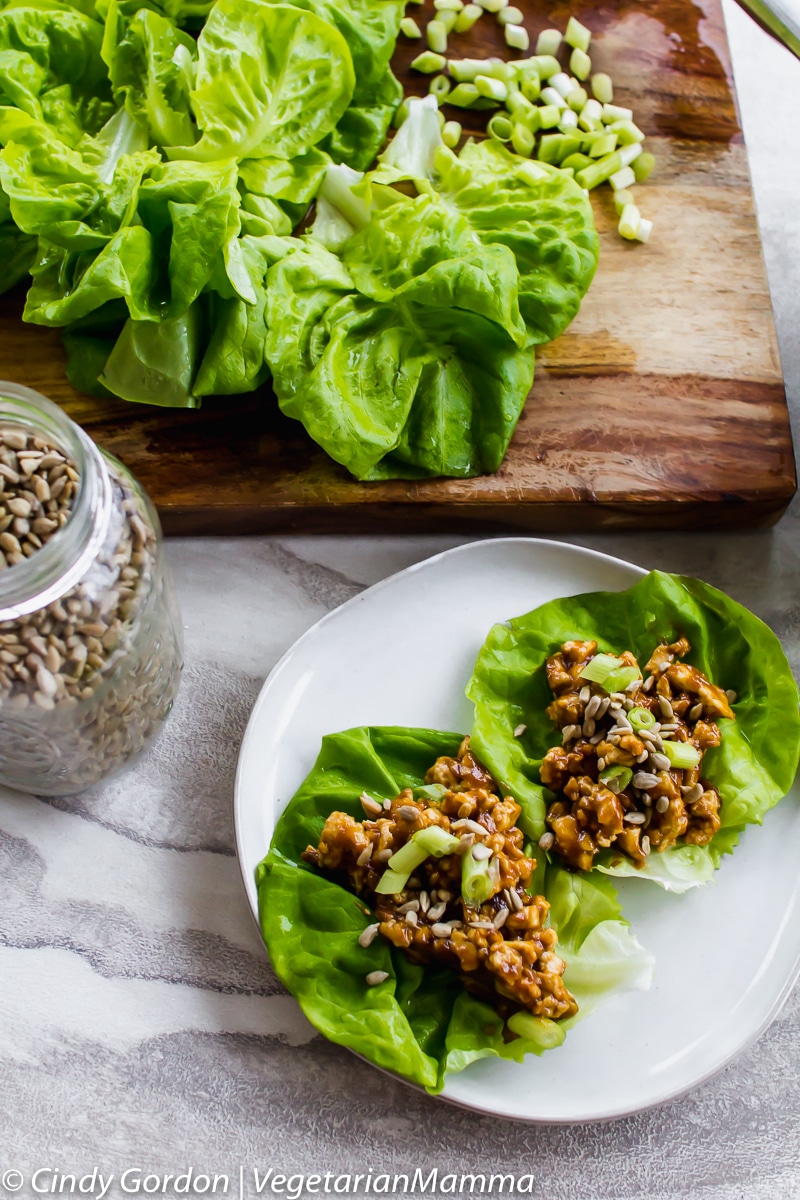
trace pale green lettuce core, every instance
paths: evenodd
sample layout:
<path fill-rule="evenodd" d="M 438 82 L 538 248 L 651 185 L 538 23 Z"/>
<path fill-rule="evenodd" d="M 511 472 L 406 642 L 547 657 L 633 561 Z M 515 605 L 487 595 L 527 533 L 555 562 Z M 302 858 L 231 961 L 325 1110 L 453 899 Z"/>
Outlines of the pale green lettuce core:
<path fill-rule="evenodd" d="M 778 639 L 764 623 L 728 596 L 697 580 L 655 571 L 627 591 L 591 593 L 552 601 L 491 631 L 479 655 L 467 692 L 476 709 L 471 741 L 476 754 L 523 805 L 522 828 L 535 841 L 545 832 L 545 813 L 553 796 L 539 782 L 539 767 L 546 752 L 559 739 L 545 710 L 552 699 L 545 672 L 545 661 L 566 639 L 597 640 L 600 650 L 614 655 L 629 648 L 644 665 L 659 642 L 687 636 L 692 648 L 687 659 L 716 684 L 736 692 L 735 721 L 719 720 L 723 744 L 705 753 L 702 775 L 720 791 L 721 828 L 706 847 L 682 845 L 650 854 L 641 870 L 613 848 L 601 852 L 595 869 L 608 874 L 649 880 L 677 893 L 707 882 L 748 824 L 761 824 L 767 811 L 787 793 L 794 779 L 800 753 L 800 722 L 797 687 Z M 513 732 L 521 723 L 527 727 L 519 738 Z"/>
<path fill-rule="evenodd" d="M 559 931 L 558 953 L 568 962 L 564 979 L 580 1006 L 576 1017 L 560 1022 L 530 1017 L 524 1024 L 525 1035 L 505 1042 L 504 1023 L 492 1007 L 468 995 L 454 973 L 444 968 L 417 966 L 380 936 L 364 949 L 357 938 L 372 920 L 350 891 L 310 867 L 300 857 L 308 844 L 317 845 L 326 817 L 335 810 L 363 819 L 359 798 L 364 791 L 377 799 L 392 799 L 404 788 L 422 786 L 426 771 L 439 755 L 457 753 L 461 735 L 419 729 L 361 728 L 325 737 L 315 766 L 278 821 L 269 853 L 256 871 L 262 931 L 275 971 L 299 1002 L 309 1020 L 325 1036 L 364 1055 L 371 1061 L 437 1093 L 448 1075 L 488 1056 L 520 1061 L 528 1054 L 538 1055 L 562 1043 L 572 1025 L 614 994 L 650 987 L 654 963 L 623 921 L 610 880 L 575 877 L 558 867 L 540 865 L 530 889 L 550 900 L 550 923 Z M 366 974 L 384 970 L 389 978 L 377 988 L 366 984 Z"/>

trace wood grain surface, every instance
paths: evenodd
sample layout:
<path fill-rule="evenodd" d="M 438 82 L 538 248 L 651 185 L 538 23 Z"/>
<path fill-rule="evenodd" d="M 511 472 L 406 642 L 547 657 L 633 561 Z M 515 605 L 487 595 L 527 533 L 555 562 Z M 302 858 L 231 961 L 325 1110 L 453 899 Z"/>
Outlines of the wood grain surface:
<path fill-rule="evenodd" d="M 639 190 L 641 209 L 656 224 L 647 246 L 622 242 L 616 233 L 611 191 L 603 187 L 591 194 L 602 247 L 597 277 L 572 327 L 539 354 L 535 384 L 502 469 L 497 474 L 469 480 L 358 484 L 310 441 L 299 424 L 282 417 L 269 390 L 245 397 L 207 402 L 201 411 L 179 411 L 96 401 L 78 394 L 66 382 L 59 333 L 21 323 L 22 294 L 0 297 L 0 377 L 28 384 L 61 403 L 99 442 L 127 463 L 156 500 L 167 533 L 231 533 L 265 531 L 341 532 L 508 529 L 566 531 L 579 529 L 741 527 L 771 522 L 783 511 L 797 487 L 788 413 L 742 135 L 738 121 L 726 37 L 718 0 L 659 0 L 550 6 L 518 0 L 533 38 L 544 26 L 564 27 L 571 13 L 593 29 L 592 64 L 615 79 L 615 102 L 632 108 L 658 160 L 656 173 Z M 468 36 L 450 38 L 455 54 L 505 53 L 500 28 L 487 13 Z M 401 37 L 393 66 L 409 92 L 423 94 L 429 81 L 407 69 L 420 46 Z M 431 0 L 413 14 L 422 22 L 433 14 Z M 477 117 L 449 110 L 468 123 Z"/>

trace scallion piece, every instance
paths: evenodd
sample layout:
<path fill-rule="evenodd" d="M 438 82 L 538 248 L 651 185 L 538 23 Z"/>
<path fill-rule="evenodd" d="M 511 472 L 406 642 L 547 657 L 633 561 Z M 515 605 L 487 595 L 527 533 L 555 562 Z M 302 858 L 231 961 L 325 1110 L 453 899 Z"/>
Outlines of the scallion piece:
<path fill-rule="evenodd" d="M 558 59 L 551 54 L 541 54 L 537 53 L 529 62 L 536 70 L 541 79 L 548 79 L 558 73 L 561 69 Z"/>
<path fill-rule="evenodd" d="M 474 80 L 474 85 L 477 89 L 480 95 L 503 104 L 506 100 L 508 95 L 508 87 L 503 81 L 484 74 L 478 74 Z"/>
<path fill-rule="evenodd" d="M 631 666 L 623 666 L 610 673 L 602 687 L 610 693 L 623 691 L 635 681 L 641 679 L 640 673 L 637 667 Z"/>
<path fill-rule="evenodd" d="M 528 32 L 522 25 L 516 24 L 507 24 L 505 27 L 505 41 L 510 48 L 523 52 L 525 52 L 529 49 L 530 41 Z"/>
<path fill-rule="evenodd" d="M 559 128 L 562 133 L 570 133 L 574 130 L 577 130 L 577 125 L 578 119 L 576 113 L 569 109 L 564 109 L 561 114 L 561 119 L 559 124 Z"/>
<path fill-rule="evenodd" d="M 577 48 L 573 50 L 569 61 L 570 69 L 575 77 L 582 82 L 586 80 L 590 75 L 592 63 L 590 56 L 580 49 Z"/>
<path fill-rule="evenodd" d="M 447 49 L 447 31 L 445 26 L 442 21 L 435 19 L 428 22 L 426 29 L 426 37 L 428 46 L 430 50 L 438 54 L 444 54 Z"/>
<path fill-rule="evenodd" d="M 571 169 L 577 172 L 588 166 L 593 165 L 593 160 L 581 153 L 574 153 L 564 159 L 561 165 L 563 169 Z"/>
<path fill-rule="evenodd" d="M 589 145 L 588 152 L 590 157 L 598 159 L 602 158 L 616 150 L 617 140 L 616 134 L 606 133 L 592 140 Z"/>
<path fill-rule="evenodd" d="M 513 5 L 511 5 L 501 10 L 497 15 L 497 20 L 501 25 L 514 24 L 523 24 L 524 16 L 521 10 Z"/>
<path fill-rule="evenodd" d="M 483 60 L 471 59 L 450 59 L 448 66 L 450 74 L 458 83 L 465 82 L 472 82 L 477 75 L 486 73 L 486 64 Z"/>
<path fill-rule="evenodd" d="M 641 219 L 641 215 L 638 208 L 635 204 L 628 204 L 623 208 L 618 226 L 618 231 L 621 236 L 628 240 L 635 240 Z"/>
<path fill-rule="evenodd" d="M 633 192 L 628 190 L 617 191 L 614 195 L 614 204 L 617 215 L 620 216 L 626 205 L 635 204 L 635 198 Z"/>
<path fill-rule="evenodd" d="M 506 1023 L 507 1028 L 519 1037 L 533 1041 L 537 1047 L 541 1047 L 544 1039 L 544 1045 L 555 1044 L 554 1036 L 551 1031 L 553 1024 L 549 1019 L 534 1017 L 531 1013 L 524 1011 L 518 1011 L 511 1016 Z"/>
<path fill-rule="evenodd" d="M 580 114 L 588 100 L 588 96 L 586 90 L 581 87 L 572 90 L 565 98 L 569 107 L 577 114 Z"/>
<path fill-rule="evenodd" d="M 521 91 L 510 91 L 506 101 L 506 108 L 513 116 L 523 120 L 531 111 L 535 111 L 534 106 L 524 95 Z"/>
<path fill-rule="evenodd" d="M 621 170 L 612 175 L 609 180 L 611 186 L 614 191 L 624 190 L 629 188 L 636 183 L 636 177 L 631 166 L 624 166 Z"/>
<path fill-rule="evenodd" d="M 468 4 L 458 13 L 454 27 L 454 32 L 459 33 L 468 32 L 480 18 L 484 10 L 480 8 L 477 4 Z"/>
<path fill-rule="evenodd" d="M 477 73 L 486 75 L 492 78 L 498 79 L 511 86 L 517 87 L 517 78 L 513 63 L 497 58 L 493 57 L 483 61 L 482 70 Z"/>
<path fill-rule="evenodd" d="M 634 161 L 633 169 L 637 182 L 645 182 L 651 175 L 656 163 L 655 157 L 652 153 L 646 152 L 642 152 Z"/>
<path fill-rule="evenodd" d="M 540 98 L 542 103 L 549 105 L 556 105 L 560 110 L 568 107 L 567 103 L 558 91 L 550 85 L 542 89 Z"/>
<path fill-rule="evenodd" d="M 608 127 L 610 132 L 616 133 L 618 138 L 618 143 L 622 146 L 643 141 L 645 136 L 643 132 L 631 121 L 623 120 L 624 121 L 615 122 Z"/>
<path fill-rule="evenodd" d="M 613 103 L 613 86 L 612 81 L 609 75 L 605 73 L 597 73 L 591 77 L 591 83 L 593 95 L 600 104 Z"/>
<path fill-rule="evenodd" d="M 633 728 L 637 731 L 651 729 L 656 723 L 656 717 L 649 709 L 642 707 L 635 707 L 628 712 L 628 719 Z"/>
<path fill-rule="evenodd" d="M 537 152 L 537 160 L 553 165 L 559 165 L 564 159 L 578 150 L 580 143 L 578 139 L 558 133 L 545 135 L 540 140 Z"/>
<path fill-rule="evenodd" d="M 409 64 L 411 68 L 426 74 L 432 74 L 441 71 L 446 65 L 446 58 L 442 55 L 429 50 L 423 52 Z"/>
<path fill-rule="evenodd" d="M 635 239 L 643 243 L 648 241 L 652 230 L 653 224 L 652 219 L 651 221 L 643 217 L 640 220 L 639 227 Z"/>
<path fill-rule="evenodd" d="M 575 85 L 571 82 L 569 75 L 561 71 L 550 77 L 548 82 L 550 87 L 555 89 L 560 96 L 564 99 L 573 90 Z"/>
<path fill-rule="evenodd" d="M 533 102 L 540 100 L 541 94 L 541 85 L 539 77 L 535 74 L 524 76 L 521 82 L 520 87 L 523 96 L 530 101 Z"/>
<path fill-rule="evenodd" d="M 598 780 L 616 794 L 624 790 L 631 783 L 633 772 L 630 768 L 619 765 L 615 765 L 604 769 L 599 773 Z"/>
<path fill-rule="evenodd" d="M 447 788 L 441 784 L 432 784 L 430 785 L 422 785 L 411 790 L 412 794 L 415 799 L 424 799 L 435 802 L 439 802 L 447 792 Z M 457 122 L 452 122 L 452 124 L 457 124 Z"/>
<path fill-rule="evenodd" d="M 562 35 L 560 31 L 556 29 L 546 29 L 538 35 L 536 46 L 536 55 L 554 57 L 558 54 L 562 41 Z"/>
<path fill-rule="evenodd" d="M 468 108 L 481 98 L 478 90 L 473 83 L 467 82 L 458 84 L 448 95 L 447 103 L 450 105 L 463 108 Z"/>
<path fill-rule="evenodd" d="M 581 670 L 578 675 L 582 678 L 602 685 L 609 674 L 623 666 L 623 659 L 603 653 L 597 653 Z"/>
<path fill-rule="evenodd" d="M 499 888 L 499 867 L 495 857 L 478 860 L 474 858 L 470 850 L 463 857 L 461 883 L 462 897 L 466 904 L 472 907 L 478 907 L 490 899 Z"/>
<path fill-rule="evenodd" d="M 610 124 L 619 120 L 632 120 L 633 116 L 632 110 L 627 108 L 608 103 L 603 104 L 603 118 L 606 123 Z"/>
<path fill-rule="evenodd" d="M 450 149 L 455 149 L 459 142 L 462 134 L 462 127 L 460 123 L 456 121 L 446 121 L 442 129 L 442 139 L 445 145 Z"/>
<path fill-rule="evenodd" d="M 619 148 L 620 160 L 623 167 L 631 166 L 642 154 L 642 148 L 641 143 L 632 143 L 627 145 L 623 145 Z"/>
<path fill-rule="evenodd" d="M 415 832 L 410 840 L 421 846 L 429 856 L 440 857 L 453 853 L 458 849 L 459 839 L 436 825 L 432 825 Z M 394 855 L 388 862 L 393 866 Z"/>
<path fill-rule="evenodd" d="M 534 134 L 526 125 L 518 121 L 513 125 L 511 141 L 514 149 L 516 153 L 524 157 L 529 157 L 532 153 L 534 145 Z"/>
<path fill-rule="evenodd" d="M 492 13 L 496 13 L 508 5 L 508 0 L 476 0 L 485 11 Z"/>
<path fill-rule="evenodd" d="M 579 49 L 584 52 L 587 52 L 591 39 L 591 31 L 583 25 L 574 17 L 570 17 L 567 26 L 564 39 L 569 46 Z"/>
<path fill-rule="evenodd" d="M 561 111 L 556 105 L 549 104 L 541 106 L 538 110 L 539 128 L 546 129 L 555 128 L 560 121 Z"/>
<path fill-rule="evenodd" d="M 672 767 L 679 769 L 692 769 L 698 765 L 701 757 L 698 749 L 690 743 L 675 742 L 663 740 L 663 752 L 669 759 Z"/>
<path fill-rule="evenodd" d="M 413 38 L 420 38 L 422 33 L 416 21 L 411 17 L 404 17 L 400 23 L 400 30 L 406 37 Z"/>
<path fill-rule="evenodd" d="M 444 27 L 448 35 L 454 28 L 458 14 L 455 10 L 443 10 L 437 14 L 437 19 Z"/>
<path fill-rule="evenodd" d="M 487 125 L 487 131 L 490 137 L 504 143 L 508 142 L 512 139 L 513 127 L 511 121 L 505 116 L 498 113 L 491 117 Z"/>
<path fill-rule="evenodd" d="M 445 75 L 441 74 L 433 77 L 429 84 L 429 94 L 435 95 L 437 99 L 441 104 L 451 89 L 451 83 Z"/>
<path fill-rule="evenodd" d="M 433 0 L 433 7 L 438 12 L 447 10 L 459 12 L 464 8 L 463 0 Z"/>
<path fill-rule="evenodd" d="M 377 894 L 382 894 L 393 895 L 401 893 L 405 887 L 410 876 L 411 872 L 405 873 L 387 869 L 381 877 L 375 889 Z"/>
<path fill-rule="evenodd" d="M 396 894 L 403 890 L 411 874 L 419 866 L 430 856 L 441 857 L 455 852 L 459 846 L 459 839 L 437 826 L 430 826 L 414 833 L 404 846 L 389 858 L 386 870 L 382 876 L 375 890 L 380 894 Z"/>
<path fill-rule="evenodd" d="M 623 165 L 620 159 L 619 152 L 615 152 L 604 158 L 593 162 L 592 166 L 583 169 L 577 172 L 576 179 L 581 186 L 587 190 L 591 190 L 608 180 L 610 176 L 620 169 Z"/>

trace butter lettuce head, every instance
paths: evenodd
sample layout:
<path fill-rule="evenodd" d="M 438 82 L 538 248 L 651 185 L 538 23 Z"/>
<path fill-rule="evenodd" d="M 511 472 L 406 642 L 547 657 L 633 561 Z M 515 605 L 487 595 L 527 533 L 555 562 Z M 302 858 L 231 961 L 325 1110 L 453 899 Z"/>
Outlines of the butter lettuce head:
<path fill-rule="evenodd" d="M 569 639 L 596 639 L 601 651 L 616 653 L 630 648 L 643 666 L 659 641 L 687 636 L 692 648 L 687 658 L 718 686 L 736 691 L 735 721 L 719 720 L 723 744 L 705 754 L 702 774 L 719 789 L 721 799 L 721 828 L 707 846 L 680 846 L 651 854 L 641 870 L 611 848 L 596 859 L 597 869 L 608 874 L 648 879 L 678 893 L 708 881 L 748 824 L 762 823 L 765 813 L 785 795 L 794 780 L 800 753 L 800 722 L 797 687 L 778 639 L 762 621 L 723 593 L 699 580 L 653 571 L 627 591 L 589 593 L 550 602 L 491 631 L 479 655 L 467 692 L 476 707 L 472 741 L 474 752 L 525 807 L 525 832 L 535 840 L 544 832 L 546 810 L 552 795 L 539 782 L 539 764 L 559 738 L 545 710 L 552 699 L 545 672 L 545 659 Z M 523 736 L 514 738 L 515 727 L 525 725 Z"/>
<path fill-rule="evenodd" d="M 518 1061 L 562 1044 L 569 1027 L 614 992 L 649 987 L 653 963 L 623 922 L 610 880 L 574 877 L 557 867 L 540 868 L 533 885 L 551 901 L 551 922 L 559 931 L 558 951 L 568 964 L 564 979 L 581 1006 L 577 1016 L 567 1021 L 538 1020 L 535 1034 L 504 1043 L 503 1022 L 492 1008 L 467 994 L 452 971 L 412 965 L 404 955 L 378 936 L 367 949 L 358 946 L 358 937 L 371 920 L 355 896 L 302 861 L 300 856 L 308 844 L 316 845 L 327 816 L 336 809 L 363 818 L 358 796 L 365 790 L 376 798 L 391 799 L 403 788 L 422 785 L 427 768 L 442 754 L 455 755 L 461 735 L 419 729 L 361 728 L 326 737 L 314 768 L 279 819 L 269 853 L 256 870 L 261 928 L 275 972 L 299 1002 L 310 1022 L 328 1038 L 365 1056 L 369 1061 L 436 1092 L 443 1086 L 447 1073 L 460 1071 L 479 1058 L 496 1057 Z M 376 988 L 366 985 L 366 974 L 384 970 L 390 978 Z"/>

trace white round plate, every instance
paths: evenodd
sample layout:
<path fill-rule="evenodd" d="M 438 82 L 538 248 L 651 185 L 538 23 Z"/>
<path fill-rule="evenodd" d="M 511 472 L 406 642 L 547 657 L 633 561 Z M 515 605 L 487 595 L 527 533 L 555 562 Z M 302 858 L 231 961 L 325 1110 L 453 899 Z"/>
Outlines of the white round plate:
<path fill-rule="evenodd" d="M 710 884 L 678 897 L 639 880 L 619 881 L 624 912 L 642 944 L 656 956 L 656 980 L 652 990 L 617 997 L 571 1030 L 563 1046 L 520 1064 L 486 1059 L 449 1079 L 442 1095 L 453 1102 L 485 1112 L 535 1122 L 577 1122 L 615 1118 L 672 1099 L 715 1073 L 757 1037 L 779 1010 L 800 969 L 800 922 L 798 918 L 800 821 L 797 783 L 789 797 L 769 814 L 763 828 L 750 827 Z M 243 743 L 236 782 L 235 817 L 239 859 L 251 908 L 258 913 L 253 871 L 267 851 L 277 818 L 312 766 L 323 735 L 361 725 L 419 726 L 469 732 L 472 710 L 463 693 L 478 651 L 491 626 L 559 597 L 589 591 L 626 589 L 645 573 L 637 566 L 581 548 L 536 539 L 508 538 L 471 543 L 421 562 L 369 589 L 322 619 L 298 640 L 271 673 L 254 708 Z"/>

